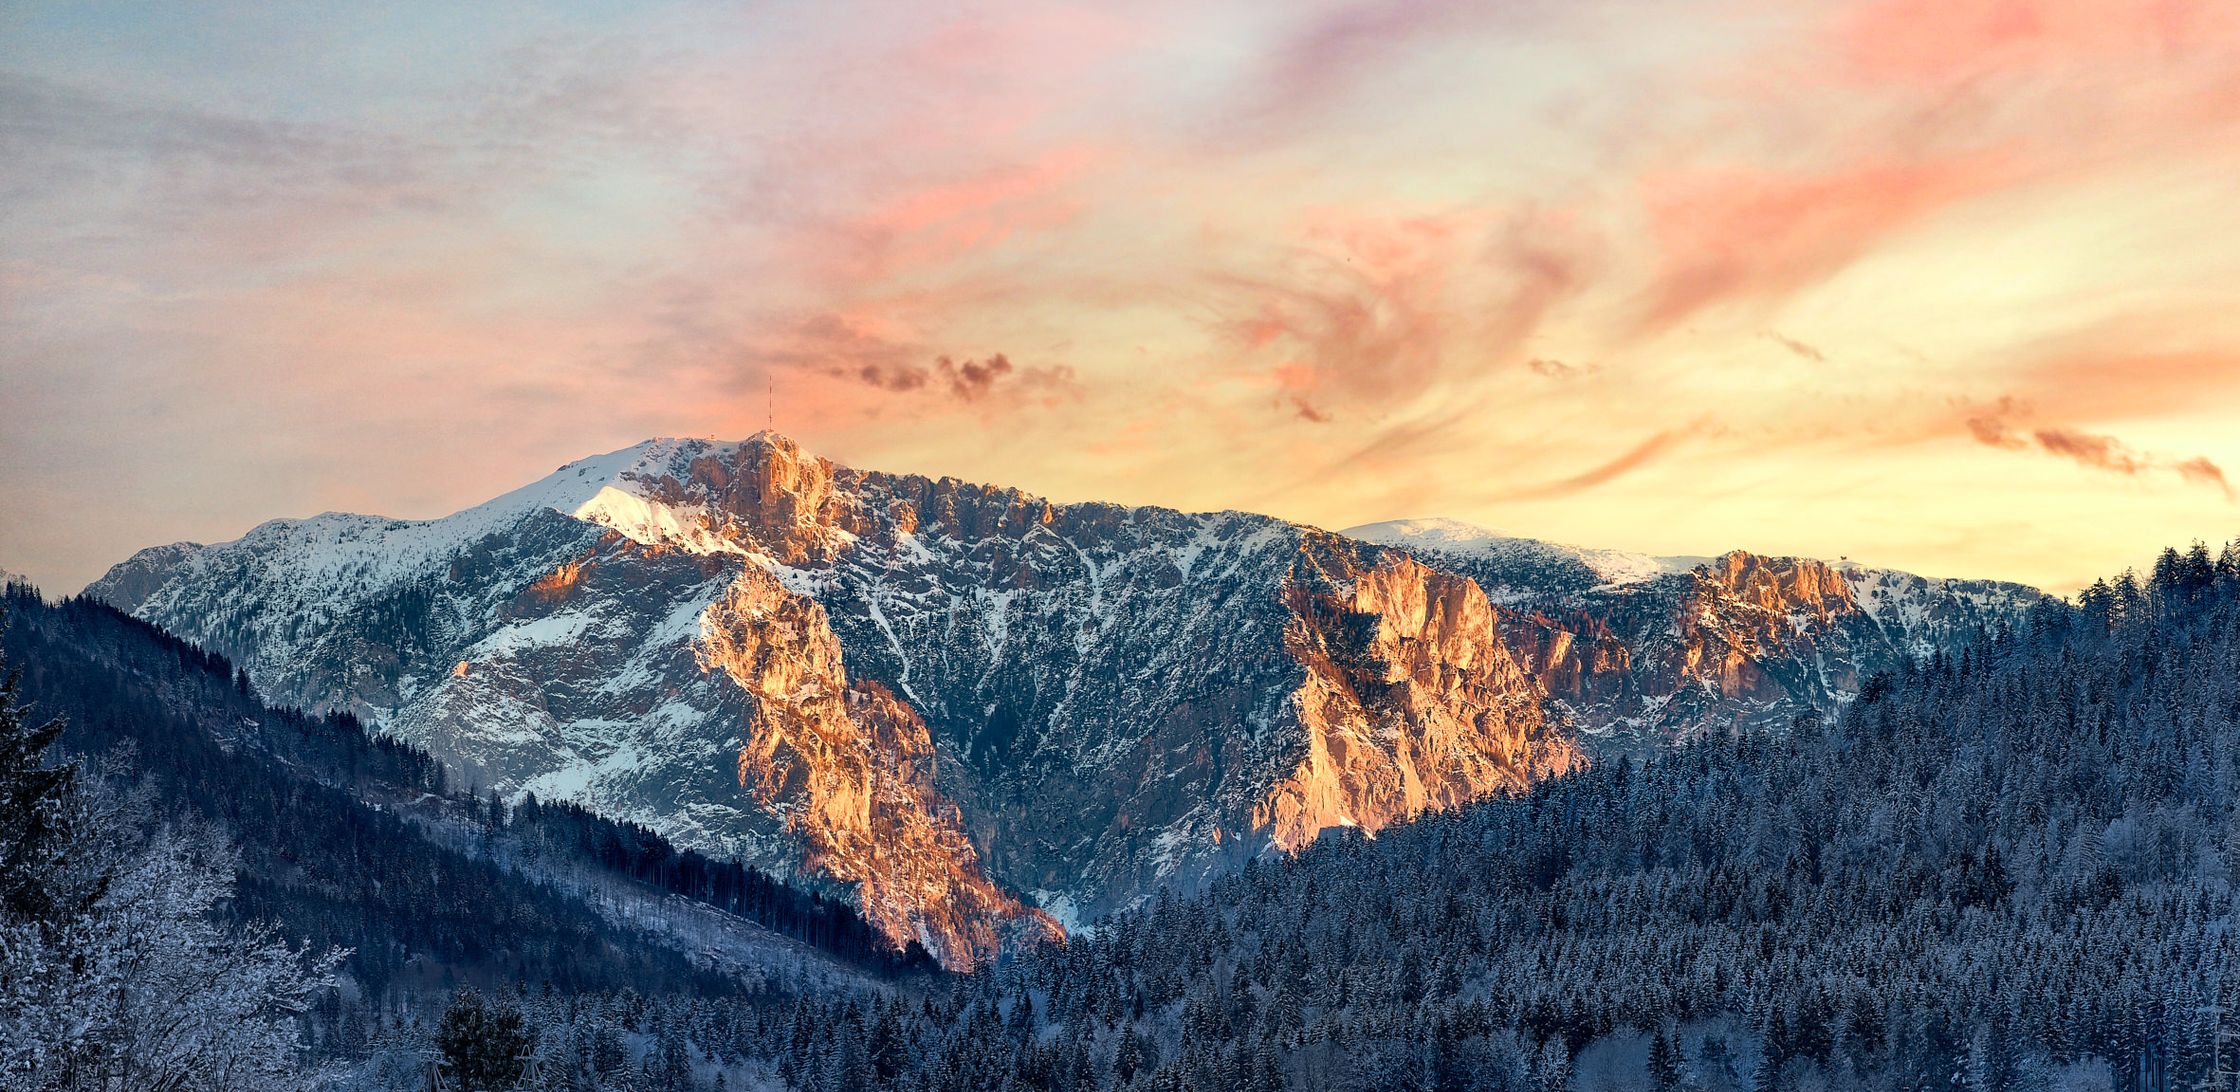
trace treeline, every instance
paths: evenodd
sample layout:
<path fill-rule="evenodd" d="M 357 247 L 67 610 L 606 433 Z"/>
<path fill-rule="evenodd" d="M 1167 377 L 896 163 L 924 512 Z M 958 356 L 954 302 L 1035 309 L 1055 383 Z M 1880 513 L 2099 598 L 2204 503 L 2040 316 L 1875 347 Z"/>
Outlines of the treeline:
<path fill-rule="evenodd" d="M 541 847 L 588 861 L 615 873 L 733 914 L 862 966 L 890 974 L 936 971 L 938 963 L 913 939 L 902 952 L 845 902 L 795 887 L 734 859 L 716 861 L 692 849 L 680 850 L 654 832 L 638 824 L 608 819 L 572 802 L 544 802 L 530 794 L 513 808 L 483 804 L 484 814 L 499 814 L 508 831 Z"/>
<path fill-rule="evenodd" d="M 337 986 L 332 972 L 342 953 L 299 947 L 267 925 L 227 920 L 218 910 L 233 895 L 233 849 L 215 827 L 155 809 L 149 792 L 53 759 L 62 723 L 32 718 L 19 700 L 18 680 L 0 656 L 0 1087 L 24 1090 L 228 1089 L 243 1092 L 308 1092 L 325 1084 L 303 1048 L 301 1015 Z"/>

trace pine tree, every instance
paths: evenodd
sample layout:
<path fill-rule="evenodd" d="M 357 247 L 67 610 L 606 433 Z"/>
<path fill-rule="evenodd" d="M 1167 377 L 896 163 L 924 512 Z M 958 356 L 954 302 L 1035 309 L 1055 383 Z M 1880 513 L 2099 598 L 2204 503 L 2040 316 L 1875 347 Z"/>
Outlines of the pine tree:
<path fill-rule="evenodd" d="M 519 1010 L 507 1002 L 487 1002 L 473 989 L 460 990 L 442 1016 L 435 1041 L 444 1070 L 463 1092 L 492 1092 L 511 1088 L 521 1079 L 525 1060 L 536 1043 Z"/>
<path fill-rule="evenodd" d="M 1115 1051 L 1113 1070 L 1118 1081 L 1123 1084 L 1133 1080 L 1137 1073 L 1145 1067 L 1147 1061 L 1143 1042 L 1132 1022 L 1123 1031 Z"/>
<path fill-rule="evenodd" d="M 15 921 L 49 926 L 99 892 L 80 893 L 78 900 L 66 900 L 59 888 L 71 841 L 69 806 L 77 771 L 74 764 L 48 764 L 46 757 L 65 727 L 59 717 L 35 725 L 19 697 L 20 674 L 0 661 L 0 912 Z M 63 901 L 80 901 L 75 908 L 61 905 Z"/>
<path fill-rule="evenodd" d="M 1568 1092 L 1571 1080 L 1573 1059 L 1568 1047 L 1560 1036 L 1552 1036 L 1543 1042 L 1532 1066 L 1531 1085 L 1538 1092 Z"/>
<path fill-rule="evenodd" d="M 1660 1028 L 1651 1041 L 1648 1057 L 1648 1075 L 1651 1083 L 1650 1087 L 1661 1092 L 1677 1088 L 1680 1080 L 1679 1054 L 1669 1028 Z"/>

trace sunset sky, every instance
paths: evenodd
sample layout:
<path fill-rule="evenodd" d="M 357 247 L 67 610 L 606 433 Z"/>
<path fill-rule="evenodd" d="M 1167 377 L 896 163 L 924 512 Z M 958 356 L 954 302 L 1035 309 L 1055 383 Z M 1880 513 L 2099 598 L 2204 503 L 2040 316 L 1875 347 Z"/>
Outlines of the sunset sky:
<path fill-rule="evenodd" d="M 0 564 L 67 592 L 144 544 L 232 538 L 263 519 L 339 509 L 428 518 L 480 501 L 573 459 L 656 435 L 743 436 L 764 426 L 770 391 L 778 428 L 844 463 L 1018 485 L 1056 498 L 1256 510 L 1327 526 L 1440 514 L 1561 541 L 1680 554 L 1744 547 L 2072 587 L 2171 545 L 2240 534 L 2240 5 L 2227 0 L 1736 0 L 1270 3 L 113 5 L 0 0 Z"/>

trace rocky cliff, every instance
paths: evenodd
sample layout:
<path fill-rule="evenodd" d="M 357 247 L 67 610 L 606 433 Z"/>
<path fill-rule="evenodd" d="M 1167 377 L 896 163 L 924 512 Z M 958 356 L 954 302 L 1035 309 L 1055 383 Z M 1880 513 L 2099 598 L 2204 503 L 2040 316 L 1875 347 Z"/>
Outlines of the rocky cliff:
<path fill-rule="evenodd" d="M 1546 729 L 1540 692 L 1495 631 L 1493 607 L 1470 579 L 1429 568 L 1405 556 L 1385 555 L 1371 568 L 1327 537 L 1316 536 L 1285 591 L 1294 620 L 1287 628 L 1286 649 L 1307 671 L 1299 696 L 1300 722 L 1307 730 L 1307 754 L 1290 776 L 1277 784 L 1255 812 L 1253 825 L 1269 827 L 1277 844 L 1294 850 L 1335 825 L 1373 830 L 1431 809 L 1455 807 L 1493 792 L 1521 790 L 1538 778 L 1562 774 L 1580 759 L 1569 740 Z"/>

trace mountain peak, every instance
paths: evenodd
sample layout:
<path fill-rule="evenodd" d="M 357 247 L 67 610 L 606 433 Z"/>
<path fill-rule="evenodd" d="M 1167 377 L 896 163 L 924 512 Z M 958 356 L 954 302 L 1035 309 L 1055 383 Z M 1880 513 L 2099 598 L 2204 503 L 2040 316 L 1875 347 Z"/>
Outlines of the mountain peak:
<path fill-rule="evenodd" d="M 1649 555 L 1618 550 L 1585 548 L 1518 535 L 1450 518 L 1427 517 L 1361 525 L 1339 533 L 1378 545 L 1456 557 L 1490 560 L 1530 570 L 1533 575 L 1522 584 L 1537 585 L 1550 576 L 1549 569 L 1574 569 L 1572 575 L 1559 581 L 1617 586 L 1637 583 L 1671 573 L 1684 572 L 1708 561 L 1706 557 Z M 1501 581 L 1490 582 L 1486 590 L 1499 601 L 1505 596 Z"/>

